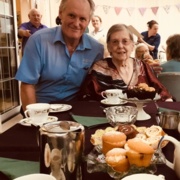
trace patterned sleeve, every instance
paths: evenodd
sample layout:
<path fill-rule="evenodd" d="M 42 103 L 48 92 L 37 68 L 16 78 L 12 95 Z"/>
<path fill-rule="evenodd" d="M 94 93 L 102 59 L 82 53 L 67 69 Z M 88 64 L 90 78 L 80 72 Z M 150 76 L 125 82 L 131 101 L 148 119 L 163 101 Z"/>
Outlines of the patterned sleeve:
<path fill-rule="evenodd" d="M 162 102 L 163 101 L 165 101 L 167 99 L 172 98 L 172 96 L 164 86 L 157 78 L 153 72 L 150 66 L 147 64 L 143 62 L 142 62 L 143 64 L 146 76 L 146 77 L 148 81 L 149 86 L 151 86 L 155 88 L 158 93 L 159 94 L 160 94 Z"/>

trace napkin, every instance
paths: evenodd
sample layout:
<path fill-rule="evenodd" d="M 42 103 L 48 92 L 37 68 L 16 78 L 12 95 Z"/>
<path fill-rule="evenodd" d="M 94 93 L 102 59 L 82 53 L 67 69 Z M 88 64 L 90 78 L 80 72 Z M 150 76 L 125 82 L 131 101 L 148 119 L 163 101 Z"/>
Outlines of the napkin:
<path fill-rule="evenodd" d="M 167 108 L 159 107 L 158 110 L 158 112 L 166 112 L 164 111 L 168 112 L 166 111 L 176 112 L 180 112 L 180 111 Z"/>
<path fill-rule="evenodd" d="M 108 119 L 107 121 L 106 117 L 98 117 L 86 116 L 82 116 L 71 114 L 72 118 L 77 122 L 87 127 L 91 127 L 99 125 L 108 123 Z"/>
<path fill-rule="evenodd" d="M 13 159 L 7 158 L 2 158 L 1 156 L 0 161 L 0 172 L 1 172 L 8 176 L 10 178 L 8 179 L 13 179 L 24 175 L 36 173 L 39 173 L 39 162 L 26 161 Z"/>

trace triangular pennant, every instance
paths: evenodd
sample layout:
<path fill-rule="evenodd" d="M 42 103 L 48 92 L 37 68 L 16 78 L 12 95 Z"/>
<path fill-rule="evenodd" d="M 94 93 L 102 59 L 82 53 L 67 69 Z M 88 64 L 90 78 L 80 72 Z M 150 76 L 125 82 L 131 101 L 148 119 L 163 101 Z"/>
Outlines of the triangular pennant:
<path fill-rule="evenodd" d="M 155 15 L 156 15 L 159 8 L 160 7 L 151 7 L 152 10 Z"/>
<path fill-rule="evenodd" d="M 165 7 L 164 5 L 164 9 L 168 15 L 170 9 L 170 5 L 166 5 Z"/>
<path fill-rule="evenodd" d="M 177 4 L 176 6 L 178 10 L 179 12 L 180 10 L 180 4 Z"/>
<path fill-rule="evenodd" d="M 140 8 L 139 9 L 139 10 L 142 16 L 143 16 L 146 10 L 146 8 L 142 8 L 144 7 Z"/>
<path fill-rule="evenodd" d="M 103 5 L 103 9 L 106 15 L 107 14 L 108 14 L 110 7 L 110 6 Z"/>
<path fill-rule="evenodd" d="M 116 14 L 117 15 L 119 15 L 120 11 L 121 13 L 122 8 L 120 7 L 114 7 Z"/>
<path fill-rule="evenodd" d="M 130 16 L 131 16 L 134 10 L 134 7 L 128 7 L 127 10 Z"/>

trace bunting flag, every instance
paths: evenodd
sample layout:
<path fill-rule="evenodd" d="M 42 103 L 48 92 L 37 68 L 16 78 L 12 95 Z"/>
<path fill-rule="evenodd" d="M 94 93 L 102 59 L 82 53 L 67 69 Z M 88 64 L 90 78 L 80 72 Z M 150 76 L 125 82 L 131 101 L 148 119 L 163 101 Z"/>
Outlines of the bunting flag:
<path fill-rule="evenodd" d="M 114 8 L 117 16 L 118 14 L 119 16 L 120 11 L 121 13 L 122 8 L 120 7 L 116 7 Z"/>
<path fill-rule="evenodd" d="M 141 14 L 143 16 L 146 10 L 146 8 L 142 7 L 138 9 L 140 10 L 139 11 Z"/>
<path fill-rule="evenodd" d="M 108 14 L 110 7 L 111 6 L 103 5 L 103 9 L 106 15 L 107 14 Z"/>
<path fill-rule="evenodd" d="M 110 9 L 110 8 L 114 8 L 114 10 L 117 16 L 118 15 L 119 15 L 122 10 L 122 9 L 126 9 L 129 15 L 131 16 L 136 8 L 132 7 L 113 7 L 106 5 L 96 5 L 95 8 L 96 10 L 98 6 L 102 7 L 105 13 L 105 14 L 109 14 L 108 13 Z M 151 9 L 154 14 L 156 15 L 160 7 L 164 9 L 166 13 L 169 13 L 170 11 L 170 9 L 172 5 L 166 5 L 165 6 L 149 7 L 139 7 L 138 9 L 141 15 L 144 16 L 145 13 L 147 9 Z M 179 12 L 180 12 L 180 3 L 178 4 L 173 5 L 174 6 L 176 6 Z M 55 0 L 58 1 L 60 0 Z M 37 1 L 39 0 L 35 0 Z"/>
<path fill-rule="evenodd" d="M 151 7 L 153 13 L 156 15 L 159 8 L 160 7 Z"/>
<path fill-rule="evenodd" d="M 166 12 L 168 14 L 170 10 L 170 5 L 166 5 L 165 7 L 164 5 L 164 9 Z"/>
<path fill-rule="evenodd" d="M 179 12 L 180 12 L 180 4 L 177 4 L 176 6 Z"/>
<path fill-rule="evenodd" d="M 133 7 L 128 7 L 127 10 L 130 16 L 132 15 L 135 8 Z"/>

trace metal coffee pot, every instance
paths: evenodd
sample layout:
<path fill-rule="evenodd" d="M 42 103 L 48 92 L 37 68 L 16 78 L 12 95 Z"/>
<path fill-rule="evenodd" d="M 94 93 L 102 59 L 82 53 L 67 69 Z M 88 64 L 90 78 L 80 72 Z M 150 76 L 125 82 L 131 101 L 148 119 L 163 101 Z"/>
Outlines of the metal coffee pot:
<path fill-rule="evenodd" d="M 53 175 L 56 179 L 57 180 L 80 180 L 82 179 L 81 168 L 81 164 L 83 156 L 84 144 L 84 127 L 80 124 L 75 122 L 69 121 L 60 121 L 56 122 L 48 123 L 42 126 L 39 130 L 39 135 L 40 157 L 40 173 L 44 173 Z"/>
<path fill-rule="evenodd" d="M 158 125 L 162 127 L 164 129 L 178 129 L 178 125 L 180 121 L 180 116 L 179 112 L 167 111 L 163 112 L 159 112 L 156 116 L 156 120 Z"/>

